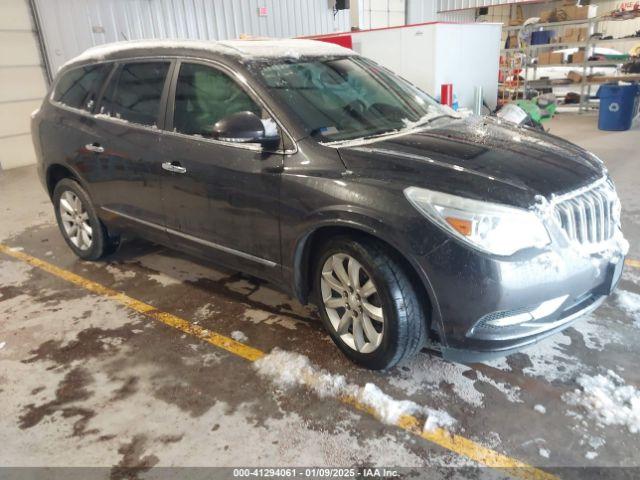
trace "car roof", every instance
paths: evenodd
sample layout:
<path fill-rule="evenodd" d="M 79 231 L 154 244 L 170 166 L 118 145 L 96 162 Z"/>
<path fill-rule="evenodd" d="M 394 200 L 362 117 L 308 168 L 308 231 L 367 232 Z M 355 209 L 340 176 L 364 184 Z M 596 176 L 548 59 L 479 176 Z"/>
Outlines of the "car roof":
<path fill-rule="evenodd" d="M 196 53 L 203 54 L 220 54 L 241 59 L 262 58 L 298 58 L 304 56 L 337 56 L 356 55 L 353 51 L 335 44 L 307 39 L 262 39 L 258 40 L 234 40 L 216 41 L 194 40 L 135 40 L 105 44 L 90 48 L 81 54 L 67 62 L 62 68 L 66 68 L 71 65 L 138 56 L 183 55 Z"/>

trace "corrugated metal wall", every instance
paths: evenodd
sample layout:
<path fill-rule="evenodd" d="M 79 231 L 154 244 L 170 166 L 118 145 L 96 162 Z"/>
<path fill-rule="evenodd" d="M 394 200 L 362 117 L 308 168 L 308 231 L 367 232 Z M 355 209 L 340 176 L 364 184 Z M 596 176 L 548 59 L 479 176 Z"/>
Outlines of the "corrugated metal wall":
<path fill-rule="evenodd" d="M 475 8 L 495 6 L 505 4 L 540 2 L 540 0 L 437 0 L 438 6 L 438 11 L 442 12 Z"/>
<path fill-rule="evenodd" d="M 473 23 L 475 20 L 475 10 L 464 10 L 448 12 L 438 12 L 438 0 L 408 0 L 407 5 L 407 23 L 411 24 L 435 21 L 440 21 L 466 23 Z"/>
<path fill-rule="evenodd" d="M 221 40 L 236 38 L 242 34 L 273 37 L 289 37 L 347 31 L 350 27 L 349 11 L 341 11 L 334 16 L 330 0 L 35 0 L 51 65 L 54 72 L 68 59 L 95 45 L 128 39 L 168 38 Z M 267 16 L 259 16 L 258 7 L 267 7 Z"/>

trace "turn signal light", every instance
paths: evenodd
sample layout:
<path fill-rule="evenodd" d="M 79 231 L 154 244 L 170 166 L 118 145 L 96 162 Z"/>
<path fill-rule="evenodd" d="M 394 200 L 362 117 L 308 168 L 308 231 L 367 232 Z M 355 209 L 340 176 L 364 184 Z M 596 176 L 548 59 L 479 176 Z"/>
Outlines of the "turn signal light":
<path fill-rule="evenodd" d="M 472 233 L 472 223 L 470 220 L 466 220 L 453 217 L 445 217 L 446 221 L 456 230 L 461 234 L 465 236 L 470 236 Z"/>

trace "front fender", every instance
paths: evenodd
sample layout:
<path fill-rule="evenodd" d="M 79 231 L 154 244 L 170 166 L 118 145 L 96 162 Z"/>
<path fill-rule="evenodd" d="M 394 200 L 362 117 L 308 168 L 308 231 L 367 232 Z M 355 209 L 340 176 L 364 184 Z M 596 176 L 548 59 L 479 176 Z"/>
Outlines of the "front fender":
<path fill-rule="evenodd" d="M 414 249 L 408 245 L 417 246 L 402 234 L 402 229 L 392 228 L 393 223 L 386 223 L 373 212 L 359 206 L 347 205 L 338 205 L 320 209 L 307 216 L 304 223 L 306 228 L 300 232 L 296 239 L 291 260 L 292 267 L 289 273 L 295 296 L 303 303 L 307 303 L 311 286 L 308 281 L 313 259 L 313 245 L 315 236 L 332 230 L 364 234 L 382 241 L 387 244 L 405 259 L 421 282 L 428 299 L 431 308 L 430 315 L 430 324 L 438 331 L 440 338 L 444 340 L 442 320 L 439 305 L 432 285 L 426 273 L 416 258 L 416 254 L 425 254 Z M 444 238 L 434 249 L 448 241 Z"/>

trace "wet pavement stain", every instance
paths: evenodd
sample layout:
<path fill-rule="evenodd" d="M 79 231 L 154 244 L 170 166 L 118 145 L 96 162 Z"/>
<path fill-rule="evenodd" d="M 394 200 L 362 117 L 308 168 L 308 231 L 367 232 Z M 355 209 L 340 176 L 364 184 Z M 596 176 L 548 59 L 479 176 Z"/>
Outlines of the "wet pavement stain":
<path fill-rule="evenodd" d="M 74 422 L 72 436 L 82 436 L 97 433 L 97 430 L 86 430 L 87 425 L 91 418 L 95 416 L 95 412 L 89 409 L 71 405 L 71 404 L 89 399 L 94 394 L 86 388 L 94 381 L 88 371 L 81 367 L 76 367 L 68 372 L 58 386 L 55 393 L 55 399 L 40 405 L 29 404 L 24 407 L 24 412 L 19 419 L 19 428 L 24 429 L 32 428 L 41 422 L 45 417 L 53 415 L 59 411 L 64 418 L 81 417 Z"/>
<path fill-rule="evenodd" d="M 23 288 L 19 286 L 9 285 L 4 286 L 0 286 L 0 302 L 6 301 L 19 296 L 24 293 Z"/>
<path fill-rule="evenodd" d="M 168 435 L 159 436 L 158 441 L 164 444 L 176 443 L 181 441 L 184 437 L 184 433 L 180 433 L 182 434 Z"/>
<path fill-rule="evenodd" d="M 114 329 L 104 329 L 96 327 L 88 328 L 79 332 L 75 339 L 65 345 L 63 340 L 48 340 L 30 352 L 32 356 L 21 362 L 26 364 L 41 361 L 50 361 L 58 365 L 68 365 L 75 361 L 84 361 L 90 358 L 112 355 L 118 350 L 118 346 L 104 341 L 116 339 L 118 342 L 126 340 L 135 335 L 132 331 L 136 324 L 130 323 Z"/>
<path fill-rule="evenodd" d="M 116 390 L 114 394 L 111 398 L 111 400 L 116 401 L 120 401 L 125 399 L 136 393 L 138 389 L 139 378 L 134 376 L 129 376 L 126 380 L 122 386 Z"/>
<path fill-rule="evenodd" d="M 112 467 L 110 474 L 110 480 L 128 480 L 139 479 L 141 474 L 148 471 L 159 462 L 159 458 L 152 454 L 145 455 L 145 450 L 147 439 L 145 435 L 137 435 L 128 443 L 123 445 L 118 449 L 118 453 L 122 455 L 122 459 L 117 466 Z"/>

